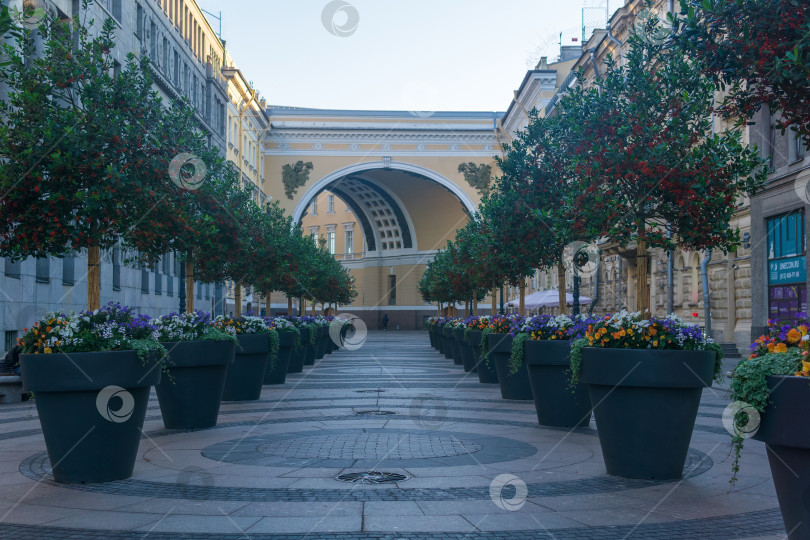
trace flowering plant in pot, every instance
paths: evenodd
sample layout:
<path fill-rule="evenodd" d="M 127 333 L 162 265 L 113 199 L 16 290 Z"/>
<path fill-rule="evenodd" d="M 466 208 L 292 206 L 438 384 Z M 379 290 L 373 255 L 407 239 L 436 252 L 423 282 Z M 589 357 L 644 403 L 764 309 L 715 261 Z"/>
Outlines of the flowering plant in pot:
<path fill-rule="evenodd" d="M 303 349 L 304 366 L 310 366 L 314 365 L 315 357 L 315 350 L 318 338 L 318 332 L 319 326 L 315 317 L 311 316 L 302 316 L 294 318 L 297 327 L 301 333 L 301 341 Z"/>
<path fill-rule="evenodd" d="M 157 340 L 157 331 L 147 316 L 135 314 L 133 309 L 119 304 L 109 304 L 101 309 L 74 314 L 52 313 L 35 323 L 18 341 L 22 353 L 20 358 L 23 387 L 33 392 L 55 480 L 65 483 L 99 482 L 123 479 L 131 476 L 137 454 L 150 388 L 160 381 L 166 350 Z"/>
<path fill-rule="evenodd" d="M 710 385 L 721 376 L 721 348 L 697 326 L 686 324 L 674 315 L 663 318 L 645 318 L 640 312 L 632 313 L 623 311 L 588 325 L 584 338 L 574 341 L 571 347 L 572 382 L 585 382 L 591 399 L 608 474 L 633 478 L 673 479 L 681 477 L 703 388 Z M 659 411 L 667 411 L 667 422 L 662 422 Z"/>
<path fill-rule="evenodd" d="M 786 529 L 791 540 L 810 536 L 810 511 L 805 502 L 805 495 L 810 484 L 810 432 L 804 424 L 795 420 L 796 411 L 803 410 L 810 397 L 810 336 L 805 314 L 800 314 L 800 324 L 780 324 L 775 321 L 768 321 L 769 333 L 760 337 L 751 345 L 749 358 L 739 362 L 732 373 L 730 417 L 723 422 L 732 434 L 732 444 L 734 455 L 731 483 L 736 483 L 742 449 L 745 439 L 751 437 L 765 443 L 773 479 Z"/>
<path fill-rule="evenodd" d="M 587 389 L 583 383 L 570 384 L 570 341 L 583 337 L 589 325 L 598 320 L 582 315 L 571 317 L 564 315 L 541 315 L 525 319 L 513 340 L 510 361 L 510 371 L 515 374 L 525 363 L 528 374 L 539 425 L 559 427 L 585 427 L 590 423 L 591 405 Z"/>
<path fill-rule="evenodd" d="M 173 313 L 154 320 L 158 338 L 168 351 L 170 377 L 166 377 L 155 387 L 165 427 L 171 429 L 200 429 L 216 425 L 229 364 L 233 364 L 237 340 L 236 336 L 216 326 L 209 313 L 196 311 L 181 314 Z"/>
<path fill-rule="evenodd" d="M 238 341 L 234 362 L 228 369 L 222 400 L 227 401 L 242 401 L 259 399 L 266 372 L 270 361 L 270 370 L 276 369 L 281 362 L 271 360 L 277 356 L 279 348 L 279 336 L 275 329 L 264 318 L 255 316 L 231 317 L 217 316 L 214 321 L 215 327 L 236 337 Z M 287 364 L 283 366 L 286 377 Z"/>
<path fill-rule="evenodd" d="M 491 319 L 489 328 L 485 329 L 483 333 L 486 337 L 489 355 L 497 373 L 498 381 L 501 391 L 503 399 L 529 400 L 533 398 L 525 365 L 513 373 L 510 369 L 510 362 L 513 339 L 519 332 L 525 318 L 516 314 L 507 316 L 496 316 Z M 487 362 L 491 361 L 488 357 Z"/>
<path fill-rule="evenodd" d="M 487 384 L 498 384 L 498 379 L 497 372 L 494 367 L 493 363 L 488 361 L 487 351 L 488 349 L 488 341 L 485 337 L 491 333 L 490 327 L 492 316 L 487 315 L 483 316 L 476 316 L 468 318 L 466 322 L 467 326 L 465 330 L 466 341 L 469 346 L 472 353 L 474 370 L 478 372 L 479 382 Z"/>
<path fill-rule="evenodd" d="M 300 322 L 297 317 L 290 316 L 288 317 L 280 317 L 268 318 L 268 323 L 274 327 L 279 335 L 279 356 L 286 357 L 286 362 L 288 366 L 288 373 L 299 373 L 303 371 L 304 361 L 303 353 L 304 351 L 301 336 L 301 331 L 300 327 L 305 327 L 304 323 Z M 273 384 L 266 378 L 271 376 L 269 371 L 265 379 L 266 384 Z M 284 363 L 285 359 L 281 357 L 281 362 Z"/>

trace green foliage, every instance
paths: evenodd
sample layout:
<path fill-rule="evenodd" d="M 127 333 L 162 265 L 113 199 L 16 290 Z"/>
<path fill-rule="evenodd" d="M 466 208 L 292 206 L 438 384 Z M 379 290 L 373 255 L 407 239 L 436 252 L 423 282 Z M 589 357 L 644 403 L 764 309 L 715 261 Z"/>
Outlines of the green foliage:
<path fill-rule="evenodd" d="M 688 55 L 700 60 L 700 69 L 711 78 L 717 89 L 725 91 L 721 112 L 728 117 L 734 117 L 741 125 L 765 104 L 776 114 L 775 121 L 783 131 L 793 125 L 803 137 L 806 145 L 810 146 L 810 85 L 807 80 L 810 73 L 810 11 L 805 0 L 683 0 L 680 16 L 672 20 L 677 48 L 673 54 Z"/>
<path fill-rule="evenodd" d="M 530 339 L 530 334 L 523 332 L 519 332 L 514 336 L 512 344 L 510 359 L 510 373 L 515 374 L 523 364 L 524 358 L 524 342 Z"/>
<path fill-rule="evenodd" d="M 492 173 L 491 165 L 485 164 L 478 165 L 473 162 L 459 164 L 458 172 L 463 173 L 465 179 L 469 185 L 477 190 L 482 197 L 487 197 L 489 193 Z"/>
<path fill-rule="evenodd" d="M 491 365 L 490 362 L 491 355 L 489 353 L 489 346 L 488 337 L 493 331 L 492 327 L 487 327 L 482 330 L 481 354 L 481 358 L 486 358 L 487 365 Z"/>
<path fill-rule="evenodd" d="M 764 412 L 769 402 L 770 394 L 767 384 L 767 377 L 773 375 L 792 375 L 802 369 L 802 360 L 805 356 L 802 349 L 791 347 L 784 353 L 771 353 L 760 356 L 756 356 L 739 362 L 734 370 L 730 388 L 732 401 L 739 401 L 751 406 L 760 414 Z M 732 448 L 734 456 L 732 464 L 732 476 L 729 483 L 733 486 L 736 482 L 745 438 L 742 433 L 734 433 L 732 437 Z M 749 419 L 744 409 L 736 412 L 733 422 L 738 426 L 744 426 Z"/>
<path fill-rule="evenodd" d="M 275 367 L 280 346 L 280 342 L 278 332 L 274 329 L 270 329 L 268 333 L 270 344 L 270 364 L 269 369 L 273 369 Z"/>
<path fill-rule="evenodd" d="M 282 166 L 282 180 L 287 198 L 292 200 L 298 188 L 304 186 L 309 179 L 309 175 L 313 167 L 313 163 L 299 160 L 294 165 L 286 164 Z"/>

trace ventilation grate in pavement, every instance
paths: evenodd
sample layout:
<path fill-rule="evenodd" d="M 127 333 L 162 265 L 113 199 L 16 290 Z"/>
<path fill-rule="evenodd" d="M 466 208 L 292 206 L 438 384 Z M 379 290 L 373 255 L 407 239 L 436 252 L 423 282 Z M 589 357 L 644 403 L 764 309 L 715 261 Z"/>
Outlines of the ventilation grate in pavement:
<path fill-rule="evenodd" d="M 364 471 L 360 472 L 346 473 L 335 476 L 335 479 L 344 482 L 364 484 L 383 484 L 400 482 L 410 479 L 405 475 L 397 473 L 372 471 Z"/>
<path fill-rule="evenodd" d="M 398 413 L 388 410 L 362 410 L 360 411 L 355 411 L 355 415 L 364 415 L 379 416 L 394 415 Z"/>

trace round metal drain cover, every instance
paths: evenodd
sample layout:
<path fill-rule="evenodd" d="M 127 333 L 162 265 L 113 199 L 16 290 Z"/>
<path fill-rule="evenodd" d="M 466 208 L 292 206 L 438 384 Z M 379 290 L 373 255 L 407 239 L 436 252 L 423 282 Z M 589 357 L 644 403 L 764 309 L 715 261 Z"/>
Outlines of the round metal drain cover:
<path fill-rule="evenodd" d="M 387 391 L 384 389 L 366 389 L 362 390 L 357 390 L 354 392 L 359 393 L 368 393 L 383 392 Z"/>
<path fill-rule="evenodd" d="M 335 476 L 335 479 L 340 481 L 353 483 L 366 484 L 378 484 L 393 483 L 408 480 L 408 476 L 398 473 L 370 471 L 346 473 Z"/>
<path fill-rule="evenodd" d="M 386 410 L 363 410 L 359 411 L 355 411 L 355 414 L 360 415 L 376 415 L 380 416 L 391 415 L 395 415 L 397 412 Z"/>

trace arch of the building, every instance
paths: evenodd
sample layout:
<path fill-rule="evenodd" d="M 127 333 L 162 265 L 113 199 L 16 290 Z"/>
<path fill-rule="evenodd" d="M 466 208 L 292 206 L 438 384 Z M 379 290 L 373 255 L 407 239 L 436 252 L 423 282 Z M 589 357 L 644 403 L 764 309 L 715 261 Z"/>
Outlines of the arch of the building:
<path fill-rule="evenodd" d="M 393 161 L 389 163 L 379 162 L 369 162 L 357 164 L 339 169 L 323 177 L 306 191 L 297 204 L 293 213 L 293 223 L 299 223 L 312 199 L 325 190 L 333 192 L 345 202 L 356 215 L 364 233 L 369 251 L 378 251 L 377 240 L 379 235 L 378 220 L 370 216 L 354 198 L 349 188 L 345 185 L 347 181 L 358 183 L 373 191 L 388 204 L 400 225 L 402 242 L 402 249 L 417 249 L 416 229 L 408 211 L 396 194 L 376 183 L 364 173 L 382 170 L 400 171 L 415 175 L 438 184 L 456 197 L 468 214 L 475 214 L 477 208 L 469 196 L 458 186 L 445 177 L 429 169 L 409 163 Z"/>

